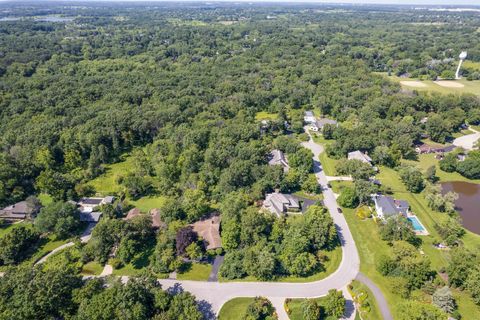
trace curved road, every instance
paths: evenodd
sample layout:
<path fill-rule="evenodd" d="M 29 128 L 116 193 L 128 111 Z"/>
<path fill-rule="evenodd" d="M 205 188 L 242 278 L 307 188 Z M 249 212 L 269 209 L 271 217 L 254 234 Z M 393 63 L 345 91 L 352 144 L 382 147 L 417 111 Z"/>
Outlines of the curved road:
<path fill-rule="evenodd" d="M 322 296 L 327 294 L 330 288 L 343 289 L 356 277 L 359 272 L 360 261 L 354 240 L 343 215 L 338 212 L 338 208 L 333 191 L 327 185 L 328 181 L 321 167 L 318 156 L 323 150 L 322 146 L 314 143 L 311 137 L 309 141 L 302 144 L 314 153 L 314 172 L 323 191 L 325 205 L 328 209 L 336 226 L 340 238 L 342 249 L 342 260 L 338 269 L 332 274 L 326 278 L 318 281 L 306 283 L 246 282 L 231 282 L 225 283 L 193 281 L 182 281 L 170 279 L 160 280 L 164 288 L 174 288 L 179 286 L 195 295 L 200 300 L 209 303 L 213 312 L 218 313 L 222 305 L 229 300 L 236 297 L 246 297 L 263 296 L 269 298 L 274 304 L 281 320 L 287 318 L 282 302 L 287 298 L 309 298 Z"/>

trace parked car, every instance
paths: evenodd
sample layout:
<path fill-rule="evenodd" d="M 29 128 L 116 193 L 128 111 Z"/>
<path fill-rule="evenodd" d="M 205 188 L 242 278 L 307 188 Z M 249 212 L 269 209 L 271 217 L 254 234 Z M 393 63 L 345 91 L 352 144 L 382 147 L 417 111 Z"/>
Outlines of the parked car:
<path fill-rule="evenodd" d="M 338 213 L 342 214 L 343 212 L 341 208 L 337 208 Z"/>

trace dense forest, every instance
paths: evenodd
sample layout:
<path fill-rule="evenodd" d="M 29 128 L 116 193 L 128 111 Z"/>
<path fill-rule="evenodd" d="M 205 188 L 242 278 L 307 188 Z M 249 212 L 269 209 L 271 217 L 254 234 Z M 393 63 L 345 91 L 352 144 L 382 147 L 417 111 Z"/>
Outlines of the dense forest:
<path fill-rule="evenodd" d="M 143 175 L 155 175 L 162 185 L 161 192 L 178 193 L 192 185 L 199 186 L 210 198 L 252 185 L 260 179 L 268 137 L 261 137 L 254 116 L 257 111 L 279 112 L 299 130 L 297 110 L 315 107 L 343 121 L 349 118 L 353 129 L 338 135 L 353 145 L 341 145 L 335 152 L 344 153 L 354 148 L 373 149 L 373 142 L 388 144 L 393 136 L 403 156 L 411 152 L 412 143 L 418 136 L 417 123 L 428 112 L 441 112 L 443 120 L 433 124 L 431 131 L 454 131 L 465 118 L 480 120 L 475 97 L 448 98 L 402 95 L 398 86 L 371 72 L 392 70 L 399 73 L 427 68 L 432 60 L 455 57 L 462 48 L 469 48 L 469 60 L 480 61 L 478 22 L 473 14 L 465 13 L 461 15 L 382 9 L 386 12 L 364 11 L 340 13 L 309 8 L 300 12 L 295 8 L 208 7 L 188 10 L 167 7 L 162 10 L 118 7 L 114 10 L 102 6 L 71 10 L 67 7 L 53 7 L 48 13 L 71 17 L 73 21 L 53 22 L 35 19 L 47 12 L 40 6 L 20 4 L 4 15 L 8 18 L 0 24 L 2 49 L 1 54 L 1 166 L 0 203 L 13 202 L 37 191 L 46 192 L 60 199 L 74 198 L 86 191 L 75 187 L 102 172 L 102 164 L 117 160 L 121 154 L 135 147 L 153 143 L 147 158 L 152 163 Z M 375 120 L 354 128 L 363 119 Z M 369 139 L 381 132 L 384 140 Z M 412 116 L 412 120 L 396 121 L 399 117 Z M 442 132 L 431 136 L 443 140 Z M 430 25 L 433 19 L 442 23 Z"/>
<path fill-rule="evenodd" d="M 453 248 L 449 260 L 443 259 L 441 273 L 451 277 L 444 283 L 437 275 L 438 263 L 420 253 L 422 242 L 405 218 L 391 219 L 374 227 L 390 251 L 374 259 L 377 272 L 392 282 L 393 291 L 401 297 L 405 317 L 420 320 L 459 314 L 446 285 L 466 291 L 474 309 L 480 305 L 478 252 L 462 246 L 463 229 L 455 211 L 455 194 L 442 195 L 434 166 L 425 173 L 404 163 L 419 158 L 415 148 L 425 140 L 442 145 L 459 135 L 466 125 L 480 125 L 480 97 L 473 94 L 442 94 L 403 89 L 392 77 L 430 80 L 450 78 L 461 50 L 468 50 L 468 63 L 462 73 L 469 82 L 480 79 L 480 21 L 478 13 L 422 10 L 399 6 L 318 6 L 314 5 L 154 4 L 32 3 L 0 3 L 0 208 L 22 200 L 38 205 L 36 197 L 48 197 L 33 224 L 21 225 L 0 237 L 0 270 L 6 272 L 0 283 L 0 319 L 56 318 L 61 319 L 201 319 L 200 306 L 189 293 L 176 294 L 162 290 L 152 277 L 165 277 L 194 263 L 209 261 L 217 255 L 226 255 L 218 275 L 225 281 L 240 279 L 270 281 L 291 277 L 302 278 L 324 272 L 340 245 L 334 222 L 322 204 L 318 182 L 313 172 L 312 153 L 300 144 L 308 138 L 304 131 L 304 111 L 312 110 L 341 124 L 324 126 L 322 136 L 329 159 L 336 162 L 336 174 L 352 176 L 351 186 L 342 189 L 337 203 L 361 216 L 373 193 L 392 194 L 392 190 L 371 181 L 378 166 L 395 172 L 409 193 L 425 195 L 429 208 L 446 216 L 434 226 L 439 239 Z M 259 202 L 274 190 L 299 195 L 312 202 L 303 215 L 279 218 L 259 210 Z M 99 208 L 103 214 L 87 244 L 77 239 L 85 225 L 79 221 L 79 213 L 72 201 L 91 195 L 115 196 L 116 202 Z M 81 281 L 82 268 L 88 263 L 109 264 L 118 270 L 142 259 L 146 261 L 141 277 L 126 284 L 109 279 Z M 472 151 L 460 162 L 458 150 L 438 161 L 442 172 L 458 172 L 464 180 L 480 178 L 480 152 Z M 221 215 L 221 249 L 207 250 L 190 225 L 212 213 Z M 162 199 L 158 208 L 163 227 L 154 230 L 148 215 L 125 219 L 137 199 Z M 35 251 L 50 240 L 63 241 L 74 239 L 75 245 L 49 259 L 44 266 L 31 267 Z M 121 187 L 110 195 L 95 188 L 94 180 L 105 176 L 119 163 L 129 167 L 109 182 Z M 289 170 L 267 164 L 272 149 L 282 150 L 288 160 Z M 370 155 L 375 168 L 345 157 L 355 149 Z M 446 297 L 448 303 L 442 310 L 422 300 Z M 263 307 L 270 316 L 271 305 L 258 297 L 250 309 Z M 59 293 L 46 301 L 43 297 L 53 290 Z M 32 297 L 32 304 L 20 304 Z"/>

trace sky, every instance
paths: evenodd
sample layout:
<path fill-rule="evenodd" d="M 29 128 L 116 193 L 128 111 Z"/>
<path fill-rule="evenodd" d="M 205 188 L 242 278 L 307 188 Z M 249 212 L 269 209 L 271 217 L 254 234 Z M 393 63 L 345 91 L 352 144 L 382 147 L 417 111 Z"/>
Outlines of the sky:
<path fill-rule="evenodd" d="M 480 6 L 480 0 L 210 0 L 210 1 L 214 2 L 219 1 L 242 2 L 305 2 L 328 3 L 339 3 L 372 4 L 405 4 L 428 5 L 473 5 Z M 193 1 L 208 2 L 209 0 L 102 0 L 105 1 L 117 2 L 132 1 L 138 2 L 153 1 L 167 1 L 171 2 L 180 1 L 184 2 Z M 95 0 L 86 0 L 89 1 L 95 2 Z M 76 0 L 69 0 L 74 1 Z"/>

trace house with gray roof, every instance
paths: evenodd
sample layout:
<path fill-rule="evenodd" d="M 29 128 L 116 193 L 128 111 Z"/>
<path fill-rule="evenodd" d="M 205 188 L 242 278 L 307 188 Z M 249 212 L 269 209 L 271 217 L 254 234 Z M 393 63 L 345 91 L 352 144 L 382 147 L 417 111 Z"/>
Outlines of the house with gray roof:
<path fill-rule="evenodd" d="M 335 126 L 338 125 L 337 121 L 331 119 L 323 118 L 316 121 L 310 125 L 309 129 L 315 132 L 321 132 L 326 124 L 335 125 Z"/>
<path fill-rule="evenodd" d="M 7 220 L 21 220 L 34 217 L 33 216 L 37 213 L 40 208 L 35 206 L 34 204 L 27 201 L 21 201 L 6 207 L 0 210 L 0 218 Z"/>
<path fill-rule="evenodd" d="M 358 150 L 351 152 L 348 153 L 348 160 L 358 160 L 362 162 L 367 163 L 371 165 L 372 160 L 367 154 L 362 152 Z"/>
<path fill-rule="evenodd" d="M 293 196 L 289 194 L 284 194 L 277 192 L 267 194 L 265 199 L 263 203 L 263 207 L 269 211 L 275 214 L 279 217 L 284 214 L 288 212 L 300 212 L 300 205 L 298 200 Z"/>
<path fill-rule="evenodd" d="M 375 209 L 377 214 L 380 218 L 385 219 L 391 216 L 401 214 L 406 217 L 408 213 L 409 209 L 409 203 L 404 200 L 397 200 L 389 196 L 381 195 L 375 195 L 371 197 L 375 204 Z"/>
<path fill-rule="evenodd" d="M 287 172 L 289 168 L 288 162 L 284 154 L 281 150 L 275 149 L 271 151 L 269 155 L 269 160 L 268 164 L 273 166 L 274 165 L 278 165 L 282 166 L 285 172 Z"/>

